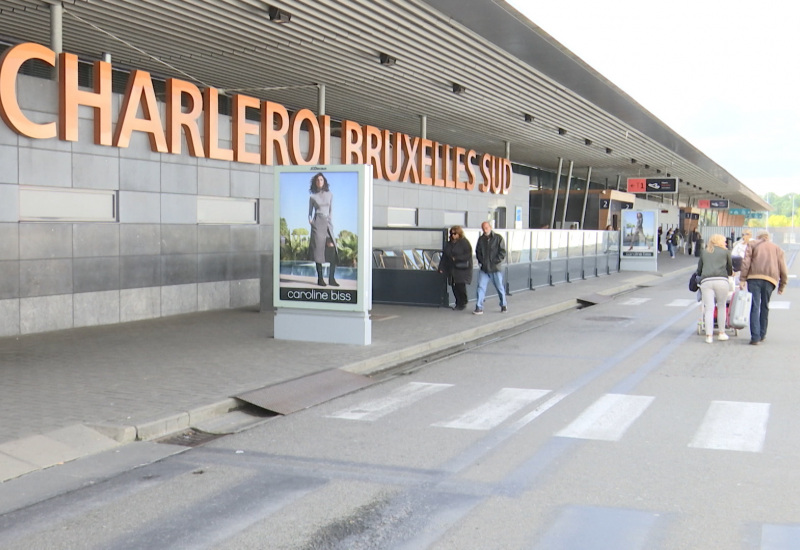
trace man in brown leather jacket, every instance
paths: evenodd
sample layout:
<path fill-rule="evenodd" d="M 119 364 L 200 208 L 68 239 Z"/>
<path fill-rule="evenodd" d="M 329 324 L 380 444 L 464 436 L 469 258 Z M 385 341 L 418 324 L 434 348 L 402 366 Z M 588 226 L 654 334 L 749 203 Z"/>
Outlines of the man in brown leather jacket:
<path fill-rule="evenodd" d="M 757 238 L 749 243 L 742 264 L 740 278 L 740 286 L 743 290 L 746 286 L 752 296 L 752 302 L 750 316 L 750 323 L 751 345 L 757 345 L 764 341 L 767 332 L 769 308 L 769 300 L 777 285 L 779 295 L 783 293 L 788 281 L 788 271 L 783 250 L 778 246 L 770 241 L 770 234 L 765 231 L 758 234 Z"/>

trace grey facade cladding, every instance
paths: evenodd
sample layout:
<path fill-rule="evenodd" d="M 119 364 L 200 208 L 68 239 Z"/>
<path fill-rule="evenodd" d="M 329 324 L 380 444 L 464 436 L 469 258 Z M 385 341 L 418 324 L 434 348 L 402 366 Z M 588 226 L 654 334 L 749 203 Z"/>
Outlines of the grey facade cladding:
<path fill-rule="evenodd" d="M 80 141 L 36 140 L 17 135 L 5 123 L 0 125 L 0 337 L 146 319 L 205 310 L 259 306 L 263 301 L 271 311 L 273 167 L 191 157 L 184 139 L 182 155 L 153 153 L 146 135 L 135 131 L 128 148 L 99 146 L 92 143 L 92 109 L 80 107 Z M 446 211 L 463 211 L 472 226 L 487 218 L 494 207 L 522 205 L 527 219 L 527 180 L 515 176 L 510 195 L 503 196 L 376 180 L 373 185 L 373 224 L 385 226 L 389 207 L 417 208 L 420 227 L 443 227 Z M 118 193 L 118 222 L 20 222 L 19 186 L 105 190 Z M 197 196 L 229 197 L 259 200 L 259 224 L 198 224 Z M 22 75 L 18 76 L 18 94 L 23 111 L 32 121 L 43 122 L 56 120 L 58 101 L 55 82 Z M 228 146 L 230 125 L 220 117 L 220 146 Z M 338 162 L 339 139 L 332 138 L 333 164 Z M 121 97 L 115 95 L 112 110 L 115 124 Z M 253 147 L 258 147 L 257 136 L 247 136 Z"/>

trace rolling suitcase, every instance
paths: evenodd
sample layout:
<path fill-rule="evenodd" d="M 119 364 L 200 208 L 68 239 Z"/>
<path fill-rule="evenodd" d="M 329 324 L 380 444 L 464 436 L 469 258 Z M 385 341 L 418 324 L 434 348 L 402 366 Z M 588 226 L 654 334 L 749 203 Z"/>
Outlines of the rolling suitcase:
<path fill-rule="evenodd" d="M 749 327 L 749 321 L 752 299 L 752 294 L 745 290 L 736 290 L 731 298 L 730 309 L 729 323 L 732 328 L 741 329 Z"/>

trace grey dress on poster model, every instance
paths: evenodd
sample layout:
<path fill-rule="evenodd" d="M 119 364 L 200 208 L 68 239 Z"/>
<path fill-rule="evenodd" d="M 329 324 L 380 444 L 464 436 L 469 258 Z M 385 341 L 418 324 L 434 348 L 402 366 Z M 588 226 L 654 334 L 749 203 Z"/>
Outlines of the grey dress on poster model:
<path fill-rule="evenodd" d="M 329 188 L 328 182 L 323 174 L 319 173 L 314 176 L 311 181 L 308 216 L 311 229 L 309 248 L 309 256 L 315 263 L 318 277 L 317 284 L 321 286 L 327 286 L 323 276 L 323 263 L 329 262 L 328 285 L 339 286 L 334 277 L 337 261 L 332 214 L 333 195 Z"/>

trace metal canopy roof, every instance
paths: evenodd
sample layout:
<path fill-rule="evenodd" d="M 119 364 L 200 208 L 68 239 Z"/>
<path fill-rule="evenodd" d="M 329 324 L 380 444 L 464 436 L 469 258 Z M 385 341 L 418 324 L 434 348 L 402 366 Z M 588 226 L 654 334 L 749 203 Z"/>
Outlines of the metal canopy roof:
<path fill-rule="evenodd" d="M 173 76 L 198 84 L 278 102 L 292 109 L 317 109 L 318 83 L 326 86 L 326 115 L 419 136 L 421 115 L 427 116 L 427 138 L 502 156 L 509 141 L 512 162 L 556 171 L 559 157 L 575 162 L 575 176 L 585 179 L 587 167 L 592 166 L 592 181 L 616 185 L 616 178 L 678 176 L 681 202 L 710 198 L 728 198 L 733 206 L 768 211 L 766 202 L 502 0 L 143 0 L 64 0 L 63 5 L 63 49 L 91 61 L 109 52 L 116 67 L 148 70 L 155 76 Z M 0 38 L 13 43 L 27 41 L 50 44 L 50 6 L 56 0 L 4 0 L 0 6 Z M 270 6 L 291 14 L 291 21 L 282 25 L 270 21 Z M 396 58 L 395 65 L 381 65 L 380 53 Z M 454 83 L 466 89 L 461 95 L 453 92 Z"/>

